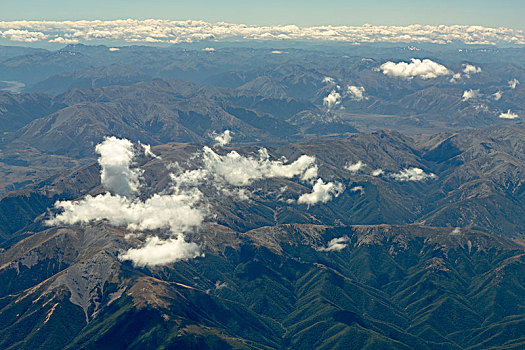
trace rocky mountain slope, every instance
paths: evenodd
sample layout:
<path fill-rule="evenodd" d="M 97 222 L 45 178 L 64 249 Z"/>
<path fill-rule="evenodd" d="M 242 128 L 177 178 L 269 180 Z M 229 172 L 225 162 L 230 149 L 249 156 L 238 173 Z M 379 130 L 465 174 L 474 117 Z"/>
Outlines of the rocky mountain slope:
<path fill-rule="evenodd" d="M 80 227 L 54 228 L 34 234 L 0 254 L 0 277 L 9 283 L 3 284 L 0 301 L 1 347 L 6 348 L 72 348 L 99 349 L 168 347 L 215 348 L 358 348 L 485 349 L 495 346 L 518 349 L 523 346 L 524 309 L 524 243 L 473 231 L 419 226 L 364 225 L 335 227 L 308 225 L 289 225 L 260 228 L 240 234 L 221 226 L 210 226 L 194 237 L 204 245 L 206 256 L 160 268 L 135 268 L 117 259 L 117 252 L 134 242 L 124 240 L 125 231 L 98 224 Z M 343 243 L 338 249 L 329 250 L 331 240 L 341 238 Z"/>

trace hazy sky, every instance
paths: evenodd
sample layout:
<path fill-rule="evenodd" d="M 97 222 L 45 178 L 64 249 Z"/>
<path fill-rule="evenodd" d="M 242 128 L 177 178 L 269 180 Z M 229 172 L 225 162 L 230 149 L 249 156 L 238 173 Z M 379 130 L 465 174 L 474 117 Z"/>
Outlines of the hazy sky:
<path fill-rule="evenodd" d="M 126 18 L 144 19 L 148 18 L 182 20 L 189 19 L 198 19 L 212 22 L 223 21 L 233 23 L 240 23 L 261 25 L 266 24 L 296 24 L 301 26 L 322 25 L 361 25 L 367 23 L 378 25 L 434 24 L 477 24 L 487 26 L 503 26 L 516 29 L 525 29 L 525 0 L 435 0 L 431 1 L 423 0 L 340 0 L 324 1 L 300 0 L 277 1 L 273 0 L 251 1 L 229 0 L 223 1 L 201 0 L 186 1 L 170 0 L 151 0 L 145 1 L 125 0 L 0 0 L 0 20 L 8 21 L 15 20 L 119 19 Z"/>

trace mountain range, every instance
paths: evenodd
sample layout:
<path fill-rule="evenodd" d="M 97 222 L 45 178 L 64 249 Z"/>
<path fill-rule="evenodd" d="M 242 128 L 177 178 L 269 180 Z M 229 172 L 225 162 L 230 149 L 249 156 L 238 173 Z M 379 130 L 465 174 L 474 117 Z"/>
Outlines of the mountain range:
<path fill-rule="evenodd" d="M 0 47 L 0 81 L 13 81 L 25 85 L 20 93 L 0 91 L 0 349 L 351 349 L 518 349 L 525 348 L 525 126 L 524 49 L 422 45 L 418 47 L 319 45 L 250 48 L 206 42 L 163 48 L 139 46 L 120 47 L 69 45 L 56 51 L 16 47 Z M 423 68 L 424 74 L 398 68 L 407 66 Z"/>

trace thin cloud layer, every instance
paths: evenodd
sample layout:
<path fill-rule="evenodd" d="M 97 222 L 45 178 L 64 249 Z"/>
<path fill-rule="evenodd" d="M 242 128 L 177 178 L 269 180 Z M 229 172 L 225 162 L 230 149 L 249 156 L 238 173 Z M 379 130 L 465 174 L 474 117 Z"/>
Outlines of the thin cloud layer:
<path fill-rule="evenodd" d="M 415 77 L 419 77 L 425 79 L 437 78 L 439 76 L 450 75 L 454 73 L 444 66 L 429 59 L 422 60 L 413 58 L 410 63 L 406 62 L 400 62 L 396 63 L 390 61 L 382 64 L 379 68 L 385 75 L 407 79 L 411 79 Z"/>
<path fill-rule="evenodd" d="M 159 20 L 155 19 L 141 20 L 126 19 L 105 21 L 101 20 L 59 21 L 0 21 L 0 36 L 8 40 L 31 43 L 41 41 L 50 41 L 64 43 L 99 41 L 117 41 L 151 43 L 168 43 L 195 42 L 205 40 L 239 39 L 254 40 L 306 40 L 369 43 L 385 42 L 392 43 L 409 43 L 414 42 L 443 44 L 457 42 L 468 44 L 525 44 L 525 34 L 521 31 L 502 27 L 494 28 L 481 26 L 455 25 L 448 26 L 442 25 L 375 26 L 371 25 L 355 26 L 323 26 L 301 27 L 294 25 L 261 26 L 220 22 L 214 23 L 190 20 L 182 21 Z"/>

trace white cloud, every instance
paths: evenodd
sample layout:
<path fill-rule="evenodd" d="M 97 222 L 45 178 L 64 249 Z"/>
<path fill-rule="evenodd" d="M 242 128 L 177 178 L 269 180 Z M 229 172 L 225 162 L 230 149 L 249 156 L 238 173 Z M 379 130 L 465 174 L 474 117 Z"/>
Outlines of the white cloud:
<path fill-rule="evenodd" d="M 365 89 L 365 88 L 361 86 L 360 87 L 356 86 L 348 86 L 347 88 L 347 92 L 351 99 L 356 101 L 360 101 L 364 99 L 368 99 L 364 97 Z"/>
<path fill-rule="evenodd" d="M 349 171 L 353 173 L 355 173 L 364 168 L 366 164 L 359 160 L 358 162 L 354 163 L 347 163 L 344 168 Z"/>
<path fill-rule="evenodd" d="M 482 71 L 480 67 L 477 67 L 473 65 L 469 64 L 463 64 L 464 68 L 463 71 L 466 77 L 468 78 L 472 74 L 480 73 Z"/>
<path fill-rule="evenodd" d="M 422 169 L 414 167 L 411 168 L 402 170 L 398 173 L 391 174 L 391 175 L 395 180 L 400 181 L 423 181 L 429 179 L 433 179 L 437 177 L 436 175 L 432 173 L 428 174 L 423 171 Z"/>
<path fill-rule="evenodd" d="M 372 171 L 371 175 L 375 177 L 376 177 L 380 176 L 384 174 L 384 171 L 381 169 L 377 169 L 373 171 Z"/>
<path fill-rule="evenodd" d="M 0 31 L 0 37 L 11 41 L 31 43 L 42 41 L 48 38 L 50 36 L 41 32 L 25 30 L 13 29 L 9 29 L 5 31 Z M 0 28 L 1 30 L 1 25 Z"/>
<path fill-rule="evenodd" d="M 96 146 L 96 150 L 100 155 L 99 162 L 102 167 L 101 176 L 101 183 L 106 189 L 112 191 L 94 197 L 89 195 L 82 199 L 75 201 L 57 201 L 54 206 L 62 212 L 46 222 L 49 225 L 62 225 L 82 224 L 103 220 L 114 226 L 123 226 L 132 231 L 168 230 L 171 237 L 163 241 L 156 237 L 146 239 L 146 244 L 142 247 L 130 249 L 122 255 L 122 259 L 133 260 L 134 264 L 142 266 L 149 264 L 155 265 L 198 256 L 199 249 L 194 243 L 185 243 L 183 233 L 200 226 L 205 218 L 205 210 L 200 206 L 201 198 L 201 192 L 196 188 L 191 188 L 183 191 L 176 187 L 173 194 L 155 194 L 144 201 L 138 198 L 130 198 L 132 194 L 138 191 L 140 170 L 130 168 L 135 152 L 139 150 L 130 141 L 113 137 L 106 137 L 104 141 Z M 153 154 L 147 145 L 142 145 L 145 153 Z"/>
<path fill-rule="evenodd" d="M 159 159 L 161 159 L 161 157 L 155 154 L 151 151 L 151 146 L 149 145 L 140 143 L 140 145 L 143 149 L 144 153 L 144 155 L 154 158 Z"/>
<path fill-rule="evenodd" d="M 100 40 L 153 43 L 174 43 L 193 42 L 205 40 L 243 39 L 254 40 L 305 40 L 374 43 L 382 42 L 399 43 L 433 43 L 442 44 L 456 42 L 462 42 L 466 44 L 525 44 L 525 34 L 521 31 L 503 27 L 493 28 L 480 26 L 458 25 L 442 25 L 374 26 L 370 25 L 356 26 L 323 26 L 301 27 L 293 25 L 260 26 L 219 22 L 213 23 L 192 20 L 178 21 L 152 19 L 140 20 L 128 19 L 124 20 L 36 21 L 0 21 L 0 35 L 10 40 L 33 42 L 63 37 L 65 39 L 76 39 L 82 42 Z"/>
<path fill-rule="evenodd" d="M 250 185 L 259 180 L 274 178 L 287 178 L 298 177 L 301 181 L 308 182 L 317 176 L 318 169 L 314 157 L 303 155 L 293 162 L 286 164 L 286 159 L 271 160 L 266 149 L 260 149 L 258 157 L 241 155 L 234 151 L 223 156 L 216 153 L 210 148 L 205 146 L 201 152 L 203 168 L 184 170 L 176 163 L 172 163 L 168 169 L 176 169 L 170 176 L 173 184 L 171 188 L 144 200 L 132 195 L 139 191 L 141 170 L 130 168 L 136 151 L 155 157 L 148 145 L 134 146 L 129 140 L 106 137 L 103 142 L 96 146 L 96 151 L 100 154 L 99 161 L 102 167 L 101 176 L 102 184 L 109 192 L 95 196 L 88 196 L 75 201 L 57 201 L 54 206 L 60 212 L 45 223 L 49 225 L 62 225 L 85 224 L 97 221 L 105 221 L 111 226 L 125 227 L 129 230 L 144 235 L 153 230 L 160 231 L 154 236 L 145 237 L 145 242 L 142 246 L 130 249 L 118 257 L 123 260 L 130 260 L 137 266 L 155 266 L 200 256 L 200 247 L 193 243 L 185 241 L 184 234 L 200 227 L 208 214 L 209 203 L 200 190 L 199 186 L 214 187 L 220 195 L 225 195 L 248 201 L 251 193 L 242 187 Z M 341 183 L 325 183 L 320 177 L 314 185 L 312 193 L 303 194 L 296 202 L 311 205 L 321 202 L 325 203 L 345 190 Z M 158 238 L 160 233 L 167 238 Z"/>
<path fill-rule="evenodd" d="M 216 141 L 216 145 L 223 146 L 221 147 L 225 146 L 230 143 L 232 139 L 231 132 L 230 130 L 225 130 L 223 133 L 215 136 L 214 139 Z"/>
<path fill-rule="evenodd" d="M 364 192 L 364 188 L 361 186 L 356 186 L 350 189 L 351 192 L 360 192 L 362 195 Z"/>
<path fill-rule="evenodd" d="M 394 63 L 390 61 L 381 65 L 380 68 L 385 75 L 410 79 L 414 77 L 419 77 L 423 79 L 429 79 L 444 75 L 450 75 L 454 73 L 444 66 L 429 59 L 422 60 L 412 58 L 411 63 L 405 62 Z"/>
<path fill-rule="evenodd" d="M 334 90 L 332 90 L 330 94 L 326 97 L 323 100 L 323 105 L 325 105 L 328 109 L 332 109 L 341 103 L 341 95 L 337 92 Z"/>
<path fill-rule="evenodd" d="M 57 37 L 48 41 L 51 43 L 68 44 L 74 44 L 79 43 L 79 41 L 78 39 L 70 38 Z"/>
<path fill-rule="evenodd" d="M 457 227 L 453 229 L 450 234 L 453 235 L 457 235 L 461 234 L 461 229 L 458 227 Z"/>
<path fill-rule="evenodd" d="M 464 91 L 462 98 L 463 101 L 468 101 L 466 100 L 474 99 L 478 98 L 482 96 L 479 89 L 477 90 L 473 90 L 472 89 Z"/>
<path fill-rule="evenodd" d="M 214 52 L 215 50 L 216 49 L 211 47 L 207 47 L 203 49 L 202 50 L 202 51 L 209 52 Z"/>
<path fill-rule="evenodd" d="M 344 237 L 335 238 L 329 241 L 327 247 L 323 247 L 316 249 L 319 251 L 328 251 L 326 252 L 335 251 L 340 251 L 347 247 L 347 243 L 351 240 L 346 236 L 342 236 Z"/>
<path fill-rule="evenodd" d="M 156 236 L 148 237 L 142 247 L 130 249 L 123 254 L 119 255 L 119 259 L 124 261 L 131 260 L 135 266 L 143 267 L 147 265 L 152 266 L 164 265 L 176 262 L 177 261 L 190 259 L 202 256 L 199 245 L 185 241 L 183 236 L 180 235 L 175 238 L 171 238 L 164 240 Z"/>
<path fill-rule="evenodd" d="M 494 93 L 493 95 L 494 101 L 495 99 L 497 101 L 501 99 L 503 93 L 502 91 L 498 91 Z"/>
<path fill-rule="evenodd" d="M 327 77 L 324 77 L 322 81 L 323 83 L 332 85 L 335 84 L 335 79 L 331 77 L 325 76 Z"/>
<path fill-rule="evenodd" d="M 105 220 L 113 226 L 125 226 L 128 230 L 137 231 L 164 229 L 168 229 L 173 232 L 186 231 L 200 225 L 204 218 L 204 211 L 195 207 L 201 198 L 200 191 L 194 190 L 186 193 L 166 195 L 156 194 L 144 201 L 137 199 L 131 199 L 118 195 L 113 195 L 109 193 L 101 194 L 94 197 L 88 195 L 83 199 L 75 201 L 58 201 L 54 206 L 63 211 L 55 217 L 47 222 L 51 225 L 86 223 L 96 221 Z"/>
<path fill-rule="evenodd" d="M 115 137 L 106 137 L 103 142 L 97 145 L 95 149 L 100 156 L 98 161 L 102 168 L 101 173 L 101 182 L 104 187 L 112 193 L 124 196 L 129 196 L 138 191 L 140 171 L 130 168 L 134 155 L 134 146 L 129 140 L 123 139 L 118 139 Z"/>
<path fill-rule="evenodd" d="M 515 78 L 509 81 L 508 82 L 509 86 L 511 89 L 515 89 L 520 82 Z"/>
<path fill-rule="evenodd" d="M 506 119 L 515 119 L 519 118 L 518 114 L 514 113 L 511 112 L 510 109 L 505 113 L 501 113 L 499 116 L 499 118 Z"/>
<path fill-rule="evenodd" d="M 460 79 L 462 78 L 461 73 L 456 73 L 450 78 L 449 82 L 451 83 L 455 83 Z"/>
<path fill-rule="evenodd" d="M 325 183 L 320 177 L 314 185 L 311 193 L 307 193 L 302 195 L 298 198 L 297 203 L 301 204 L 314 205 L 318 203 L 325 203 L 329 201 L 334 197 L 338 197 L 345 189 L 344 184 L 331 182 Z"/>
<path fill-rule="evenodd" d="M 263 148 L 259 150 L 259 158 L 249 157 L 245 157 L 234 151 L 222 156 L 216 153 L 210 147 L 203 147 L 203 159 L 205 167 L 209 173 L 231 185 L 238 186 L 246 186 L 251 184 L 257 180 L 280 177 L 285 178 L 290 178 L 298 176 L 305 180 L 316 175 L 316 171 L 308 170 L 315 166 L 315 157 L 304 155 L 300 156 L 297 160 L 289 164 L 284 164 L 284 160 L 278 160 L 274 161 L 270 160 L 267 150 Z"/>
<path fill-rule="evenodd" d="M 114 47 L 110 47 L 109 50 L 111 52 L 115 52 L 120 51 L 120 48 Z"/>

